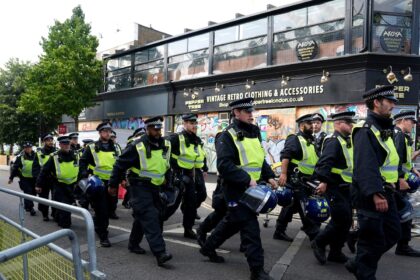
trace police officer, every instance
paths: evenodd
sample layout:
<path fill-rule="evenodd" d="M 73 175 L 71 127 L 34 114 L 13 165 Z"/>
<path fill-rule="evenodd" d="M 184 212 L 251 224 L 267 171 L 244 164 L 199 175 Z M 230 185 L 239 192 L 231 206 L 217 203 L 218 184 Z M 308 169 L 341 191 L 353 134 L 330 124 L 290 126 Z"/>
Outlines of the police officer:
<path fill-rule="evenodd" d="M 79 157 L 70 149 L 70 138 L 67 136 L 61 136 L 56 139 L 58 140 L 60 149 L 52 154 L 42 168 L 36 183 L 37 187 L 36 189 L 38 193 L 42 193 L 42 189 L 46 187 L 51 181 L 50 175 L 54 181 L 53 200 L 59 202 L 67 204 L 72 204 L 74 200 L 73 191 L 78 178 L 79 170 Z M 56 218 L 59 226 L 63 228 L 69 228 L 71 225 L 71 213 L 63 210 L 56 209 Z"/>
<path fill-rule="evenodd" d="M 87 195 L 83 191 L 78 185 L 75 186 L 74 195 L 75 199 L 78 200 L 79 205 L 83 208 L 87 209 L 88 211 L 89 207 L 89 201 Z M 81 157 L 89 144 L 94 142 L 94 140 L 90 139 L 84 139 L 82 140 L 83 144 L 82 148 L 79 150 L 78 154 L 79 158 Z"/>
<path fill-rule="evenodd" d="M 118 186 L 121 181 L 126 179 L 126 171 L 130 169 L 128 176 L 132 196 L 130 203 L 132 207 L 134 220 L 129 240 L 128 248 L 132 253 L 143 254 L 146 252 L 139 245 L 144 234 L 148 242 L 152 252 L 156 257 L 158 265 L 161 266 L 172 258 L 172 255 L 166 251 L 166 246 L 162 234 L 162 203 L 160 197 L 160 188 L 165 184 L 167 175 L 169 168 L 169 159 L 171 151 L 170 142 L 162 138 L 161 131 L 163 118 L 159 116 L 145 120 L 147 129 L 147 133 L 126 147 L 114 166 L 110 182 L 110 192 L 116 193 Z"/>
<path fill-rule="evenodd" d="M 11 173 L 9 179 L 8 184 L 12 184 L 14 177 L 19 177 L 19 185 L 21 190 L 26 194 L 35 195 L 35 179 L 32 174 L 32 170 L 33 162 L 35 158 L 35 153 L 32 149 L 32 143 L 28 141 L 23 143 L 23 151 L 17 156 L 15 161 L 11 169 Z M 36 212 L 34 209 L 34 203 L 29 200 L 24 200 L 24 209 L 29 212 L 31 216 L 35 216 Z"/>
<path fill-rule="evenodd" d="M 84 139 L 82 140 L 83 144 L 83 148 L 82 146 L 81 150 L 82 155 L 88 145 L 91 143 L 95 142 L 94 141 L 93 139 Z"/>
<path fill-rule="evenodd" d="M 197 215 L 197 210 L 206 197 L 206 191 L 203 177 L 203 173 L 207 175 L 207 169 L 205 153 L 203 149 L 203 144 L 200 138 L 196 135 L 197 131 L 197 115 L 193 114 L 187 114 L 182 116 L 183 122 L 183 131 L 177 134 L 173 134 L 170 138 L 172 148 L 171 163 L 171 167 L 183 186 L 183 199 L 181 207 L 183 214 L 184 237 L 194 239 L 198 238 L 192 228 Z"/>
<path fill-rule="evenodd" d="M 351 135 L 354 119 L 355 112 L 339 112 L 341 113 L 331 114 L 331 119 L 334 123 L 334 133 L 330 136 L 326 137 L 322 146 L 322 153 L 315 167 L 315 177 L 321 182 L 316 190 L 318 194 L 327 194 L 331 210 L 331 218 L 324 230 L 320 232 L 311 243 L 315 256 L 321 264 L 325 264 L 327 259 L 325 255 L 325 248 L 328 244 L 331 248 L 328 257 L 328 261 L 342 263 L 346 262 L 347 258 L 342 252 L 342 248 L 347 238 L 348 233 L 352 223 L 352 210 L 350 194 L 350 185 L 352 181 L 353 159 L 353 150 L 351 142 Z"/>
<path fill-rule="evenodd" d="M 296 120 L 299 130 L 298 134 L 292 134 L 287 137 L 285 143 L 284 148 L 281 153 L 281 174 L 279 180 L 279 185 L 284 185 L 288 183 L 295 187 L 292 182 L 292 177 L 312 177 L 318 158 L 315 146 L 315 140 L 313 137 L 313 114 L 307 114 L 300 117 Z M 300 202 L 304 199 L 305 193 L 297 187 L 293 192 L 294 198 L 293 202 L 290 206 L 282 208 L 276 223 L 276 229 L 273 238 L 290 242 L 294 239 L 285 234 L 288 223 L 292 220 L 293 213 L 299 213 L 303 225 L 302 229 L 308 236 L 311 241 L 319 233 L 319 225 L 305 216 Z"/>
<path fill-rule="evenodd" d="M 36 155 L 34 159 L 33 164 L 32 172 L 33 178 L 37 179 L 39 175 L 41 170 L 50 157 L 56 150 L 54 143 L 53 135 L 49 133 L 43 137 L 44 146 L 36 152 Z M 52 194 L 53 186 L 53 181 L 49 178 L 50 180 L 44 184 L 42 190 L 39 194 L 40 197 L 47 199 L 49 198 L 50 190 Z M 46 205 L 38 204 L 38 210 L 42 213 L 44 221 L 49 221 L 48 213 L 50 208 Z"/>
<path fill-rule="evenodd" d="M 209 257 L 210 261 L 218 263 L 224 262 L 224 258 L 218 255 L 215 250 L 234 234 L 240 231 L 242 242 L 246 249 L 245 253 L 251 273 L 251 279 L 271 279 L 264 270 L 264 259 L 263 250 L 260 237 L 260 230 L 257 215 L 244 205 L 239 202 L 240 198 L 248 187 L 256 186 L 258 181 L 261 179 L 271 184 L 273 188 L 277 187 L 274 174 L 265 160 L 265 152 L 261 144 L 261 139 L 259 127 L 254 125 L 252 113 L 254 111 L 253 102 L 253 98 L 246 98 L 229 103 L 232 110 L 233 122 L 221 134 L 216 142 L 217 164 L 218 171 L 222 180 L 222 186 L 224 195 L 228 203 L 228 211 L 223 220 L 219 223 L 200 250 L 201 255 Z"/>
<path fill-rule="evenodd" d="M 363 97 L 368 109 L 366 121 L 362 124 L 354 126 L 352 137 L 354 153 L 354 161 L 353 180 L 351 190 L 354 205 L 357 210 L 359 229 L 359 239 L 357 245 L 357 251 L 355 260 L 350 260 L 345 264 L 347 269 L 359 279 L 375 279 L 377 265 L 382 255 L 396 244 L 401 234 L 401 228 L 393 193 L 399 176 L 398 172 L 399 158 L 393 140 L 393 126 L 391 114 L 397 100 L 394 95 L 394 86 L 383 86 L 368 91 Z"/>
<path fill-rule="evenodd" d="M 400 189 L 404 188 L 408 188 L 407 182 L 405 181 L 408 177 L 409 172 L 415 173 L 420 178 L 420 173 L 413 167 L 412 160 L 413 159 L 412 146 L 413 142 L 410 135 L 413 128 L 417 122 L 416 120 L 415 111 L 404 111 L 394 116 L 395 125 L 394 136 L 394 140 L 397 151 L 400 158 L 400 180 L 399 178 Z M 420 257 L 420 251 L 416 250 L 409 246 L 409 242 L 411 239 L 411 234 L 412 220 L 410 220 L 401 224 L 401 231 L 402 235 L 396 246 L 395 254 L 399 255 L 415 257 Z M 408 200 L 408 195 L 406 191 L 400 190 L 399 195 Z"/>
<path fill-rule="evenodd" d="M 122 150 L 121 146 L 118 144 L 116 138 L 117 140 L 117 135 L 115 131 L 113 129 L 111 132 L 111 138 L 109 138 L 113 141 L 119 155 L 121 154 Z"/>
<path fill-rule="evenodd" d="M 91 174 L 97 175 L 103 182 L 106 187 L 108 187 L 108 183 L 111 175 L 112 169 L 118 155 L 116 148 L 112 140 L 110 139 L 112 127 L 108 122 L 103 122 L 97 126 L 96 130 L 99 132 L 99 140 L 89 144 L 80 159 L 80 166 L 81 178 L 87 178 Z M 108 237 L 109 216 L 113 213 L 115 214 L 115 200 L 119 200 L 117 196 L 111 196 L 106 190 L 89 197 L 89 200 L 95 212 L 95 230 L 99 237 L 101 246 L 106 247 L 111 247 Z"/>
<path fill-rule="evenodd" d="M 79 145 L 78 140 L 79 134 L 76 132 L 72 132 L 74 133 L 70 133 L 68 136 L 70 140 L 70 147 L 73 152 L 78 153 L 80 153 L 79 152 L 81 148 L 80 143 Z"/>
<path fill-rule="evenodd" d="M 322 125 L 325 121 L 323 115 L 319 113 L 315 113 L 314 115 L 313 113 L 313 123 L 312 121 L 313 127 L 313 134 L 315 142 L 315 146 L 318 156 L 320 156 L 322 145 L 324 140 L 327 135 L 328 134 L 323 131 L 322 130 Z"/>

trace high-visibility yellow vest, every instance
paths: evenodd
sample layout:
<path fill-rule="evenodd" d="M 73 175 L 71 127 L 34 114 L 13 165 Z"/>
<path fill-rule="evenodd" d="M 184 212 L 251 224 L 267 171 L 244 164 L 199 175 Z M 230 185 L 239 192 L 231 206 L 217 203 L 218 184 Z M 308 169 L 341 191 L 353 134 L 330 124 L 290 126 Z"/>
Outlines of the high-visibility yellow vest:
<path fill-rule="evenodd" d="M 312 175 L 314 172 L 315 166 L 318 160 L 318 156 L 316 152 L 315 147 L 312 143 L 308 145 L 307 141 L 303 136 L 299 135 L 297 135 L 302 151 L 302 160 L 292 159 L 291 162 L 297 165 L 300 172 L 306 175 Z"/>
<path fill-rule="evenodd" d="M 45 163 L 46 163 L 53 153 L 48 154 L 44 154 L 41 150 L 36 152 L 37 155 L 39 164 L 41 168 L 43 167 Z"/>
<path fill-rule="evenodd" d="M 333 167 L 331 170 L 332 173 L 340 175 L 344 182 L 350 183 L 352 182 L 353 170 L 353 148 L 352 144 L 349 148 L 345 139 L 344 139 L 339 135 L 338 134 L 337 139 L 341 146 L 346 163 L 347 168 L 343 169 L 341 169 Z"/>
<path fill-rule="evenodd" d="M 398 174 L 399 157 L 392 137 L 388 137 L 385 141 L 381 139 L 380 131 L 374 125 L 370 125 L 370 128 L 381 147 L 386 151 L 386 158 L 382 166 L 380 166 L 380 173 L 385 182 L 390 183 L 396 183 L 399 177 Z M 365 124 L 360 123 L 353 127 L 353 134 Z"/>
<path fill-rule="evenodd" d="M 163 149 L 151 150 L 151 157 L 147 159 L 146 152 L 146 148 L 143 142 L 136 143 L 136 149 L 138 153 L 139 157 L 139 168 L 130 168 L 131 171 L 135 173 L 140 177 L 146 178 L 150 179 L 152 184 L 158 186 L 162 185 L 165 179 L 165 175 L 170 166 L 169 163 L 169 158 L 171 154 L 171 145 L 169 141 L 165 140 L 166 151 Z"/>
<path fill-rule="evenodd" d="M 24 178 L 33 178 L 32 172 L 33 160 L 33 159 L 28 160 L 26 159 L 25 158 L 23 154 L 22 153 L 21 158 L 22 166 L 21 173 Z"/>
<path fill-rule="evenodd" d="M 93 143 L 89 144 L 90 150 L 94 159 L 95 166 L 91 165 L 89 165 L 89 169 L 93 170 L 93 174 L 98 176 L 100 179 L 105 180 L 109 180 L 112 172 L 113 166 L 116 160 L 116 151 L 100 151 L 96 152 L 95 149 L 95 144 Z"/>
<path fill-rule="evenodd" d="M 263 163 L 265 159 L 265 151 L 262 146 L 259 138 L 253 138 L 243 137 L 243 139 L 238 139 L 238 135 L 234 128 L 230 128 L 228 131 L 232 138 L 237 149 L 239 155 L 240 163 L 239 167 L 248 173 L 252 180 L 259 180 L 261 176 L 261 171 Z"/>
<path fill-rule="evenodd" d="M 407 179 L 408 179 L 409 175 L 409 172 L 411 172 L 413 167 L 412 160 L 412 146 L 410 146 L 408 141 L 407 137 L 403 137 L 405 138 L 406 154 L 406 162 L 402 163 L 402 169 L 405 174 L 404 173 L 404 178 Z"/>
<path fill-rule="evenodd" d="M 200 144 L 196 145 L 190 144 L 188 147 L 186 144 L 185 137 L 182 133 L 178 135 L 179 141 L 179 147 L 180 155 L 171 154 L 172 157 L 177 160 L 177 164 L 182 168 L 186 169 L 201 168 L 204 166 L 205 152 Z"/>
<path fill-rule="evenodd" d="M 56 171 L 56 177 L 58 181 L 59 182 L 70 185 L 70 184 L 74 184 L 77 181 L 79 170 L 78 160 L 74 161 L 65 162 L 61 162 L 60 163 L 58 154 L 54 154 L 53 159 Z"/>

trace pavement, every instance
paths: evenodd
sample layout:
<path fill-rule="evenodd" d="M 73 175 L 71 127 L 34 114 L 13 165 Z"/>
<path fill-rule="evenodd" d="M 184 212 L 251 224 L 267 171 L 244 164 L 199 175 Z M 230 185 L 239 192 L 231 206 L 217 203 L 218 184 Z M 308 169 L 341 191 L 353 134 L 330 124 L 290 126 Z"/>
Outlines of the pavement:
<path fill-rule="evenodd" d="M 217 264 L 211 263 L 198 252 L 198 246 L 195 241 L 183 238 L 182 214 L 179 210 L 165 223 L 163 235 L 166 241 L 168 251 L 172 253 L 174 257 L 166 267 L 158 267 L 145 239 L 141 245 L 148 252 L 144 255 L 134 255 L 127 250 L 128 238 L 132 222 L 131 211 L 124 208 L 119 204 L 117 211 L 120 220 L 110 220 L 110 239 L 113 244 L 111 248 L 105 248 L 97 247 L 98 263 L 98 268 L 107 275 L 107 279 L 220 279 L 249 279 L 249 273 L 245 257 L 239 250 L 240 240 L 237 234 L 223 244 L 219 252 L 227 261 L 223 264 Z M 355 278 L 344 269 L 343 265 L 329 263 L 320 266 L 314 257 L 307 238 L 300 229 L 301 223 L 297 218 L 290 223 L 288 229 L 288 234 L 294 237 L 294 241 L 290 243 L 272 239 L 276 216 L 269 214 L 267 227 L 263 226 L 266 216 L 262 214 L 259 218 L 261 231 L 261 237 L 265 253 L 265 269 L 271 274 L 274 279 L 318 279 L 322 280 L 335 279 L 345 280 Z M 398 279 L 415 280 L 419 279 L 420 272 L 419 259 L 406 257 L 396 256 L 392 248 L 380 261 L 377 275 L 378 279 Z M 42 235 L 58 230 L 56 223 L 43 221 L 39 211 L 35 217 L 25 216 L 25 226 L 38 234 Z M 18 199 L 0 192 L 0 212 L 16 221 L 18 220 Z M 84 225 L 80 217 L 72 215 L 72 228 L 78 235 L 82 252 L 82 257 L 87 258 L 86 247 L 86 239 Z M 210 175 L 207 179 L 208 198 L 199 210 L 199 215 L 203 218 L 211 212 L 211 194 L 215 187 L 215 176 Z M 17 181 L 7 186 L 8 171 L 0 171 L 0 186 L 4 186 L 19 191 Z M 70 248 L 70 243 L 65 240 L 60 240 L 55 243 L 64 248 Z M 410 243 L 415 247 L 420 248 L 420 239 L 416 237 Z M 352 256 L 348 249 L 344 248 L 345 255 Z M 278 207 L 273 214 L 278 213 Z"/>

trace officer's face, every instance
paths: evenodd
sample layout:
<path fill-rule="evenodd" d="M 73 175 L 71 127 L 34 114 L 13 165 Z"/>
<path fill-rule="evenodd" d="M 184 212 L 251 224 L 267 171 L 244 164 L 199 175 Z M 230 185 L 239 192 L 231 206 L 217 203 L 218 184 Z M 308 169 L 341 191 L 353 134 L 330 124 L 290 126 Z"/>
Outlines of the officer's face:
<path fill-rule="evenodd" d="M 409 119 L 405 119 L 403 120 L 403 124 L 404 132 L 406 133 L 410 133 L 413 129 L 415 124 L 413 120 Z"/>
<path fill-rule="evenodd" d="M 150 138 L 157 140 L 161 137 L 161 128 L 148 127 L 147 129 L 147 133 Z"/>
<path fill-rule="evenodd" d="M 377 113 L 381 116 L 388 118 L 390 118 L 392 114 L 392 110 L 393 110 L 395 106 L 395 102 L 385 98 L 381 100 L 376 99 L 374 102 L 375 108 L 376 113 Z"/>
<path fill-rule="evenodd" d="M 65 143 L 67 142 L 63 143 L 59 143 L 59 146 L 61 150 L 65 152 L 69 152 L 70 150 L 70 142 Z"/>
<path fill-rule="evenodd" d="M 110 140 L 111 136 L 111 130 L 109 129 L 102 129 L 99 133 L 101 139 L 105 141 L 106 141 Z"/>
<path fill-rule="evenodd" d="M 54 143 L 53 139 L 51 138 L 47 138 L 44 142 L 45 146 L 49 147 L 53 147 Z"/>
<path fill-rule="evenodd" d="M 250 124 L 253 124 L 254 119 L 253 118 L 253 113 L 252 111 L 250 112 L 244 109 L 240 110 L 241 109 L 235 109 L 235 118 L 239 120 L 240 121 Z"/>
<path fill-rule="evenodd" d="M 70 140 L 71 144 L 75 145 L 78 144 L 78 137 L 72 137 Z"/>
<path fill-rule="evenodd" d="M 353 123 L 349 121 L 336 121 L 335 124 L 335 129 L 339 131 L 342 134 L 346 136 L 350 135 L 352 133 Z"/>
<path fill-rule="evenodd" d="M 25 147 L 24 150 L 25 153 L 30 154 L 32 151 L 32 147 Z"/>
<path fill-rule="evenodd" d="M 185 121 L 184 124 L 184 129 L 188 132 L 196 134 L 197 130 L 197 123 L 198 125 L 197 121 Z"/>
<path fill-rule="evenodd" d="M 303 122 L 302 124 L 301 122 L 300 128 L 302 131 L 304 133 L 310 135 L 308 134 L 313 134 L 313 126 L 312 122 Z"/>
<path fill-rule="evenodd" d="M 322 126 L 322 122 L 318 120 L 316 120 L 312 122 L 313 127 L 313 131 L 314 133 L 318 133 L 321 130 Z"/>

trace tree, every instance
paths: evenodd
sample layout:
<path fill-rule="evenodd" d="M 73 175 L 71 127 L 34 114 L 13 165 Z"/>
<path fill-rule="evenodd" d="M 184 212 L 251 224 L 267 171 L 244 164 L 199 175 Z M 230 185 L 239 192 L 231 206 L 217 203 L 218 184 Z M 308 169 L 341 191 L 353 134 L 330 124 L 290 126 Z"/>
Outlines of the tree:
<path fill-rule="evenodd" d="M 26 89 L 26 78 L 32 66 L 29 62 L 20 62 L 17 58 L 11 59 L 5 64 L 5 69 L 0 68 L 0 143 L 10 144 L 12 148 L 15 143 L 21 144 L 24 141 L 32 141 L 35 143 L 39 134 L 39 129 L 38 120 L 39 116 L 31 111 L 17 111 L 18 103 L 22 95 Z"/>
<path fill-rule="evenodd" d="M 48 38 L 42 38 L 41 44 L 44 52 L 40 57 L 39 63 L 35 65 L 29 75 L 28 82 L 28 90 L 22 97 L 20 104 L 20 109 L 25 110 L 30 109 L 42 113 L 52 119 L 55 119 L 58 124 L 62 115 L 69 115 L 75 120 L 76 130 L 78 126 L 78 117 L 83 109 L 94 106 L 95 104 L 94 100 L 97 90 L 102 85 L 102 62 L 96 59 L 96 50 L 98 46 L 98 39 L 94 36 L 90 34 L 91 28 L 89 24 L 85 23 L 85 16 L 80 6 L 76 6 L 73 10 L 71 18 L 66 20 L 62 23 L 58 21 L 50 28 Z"/>

